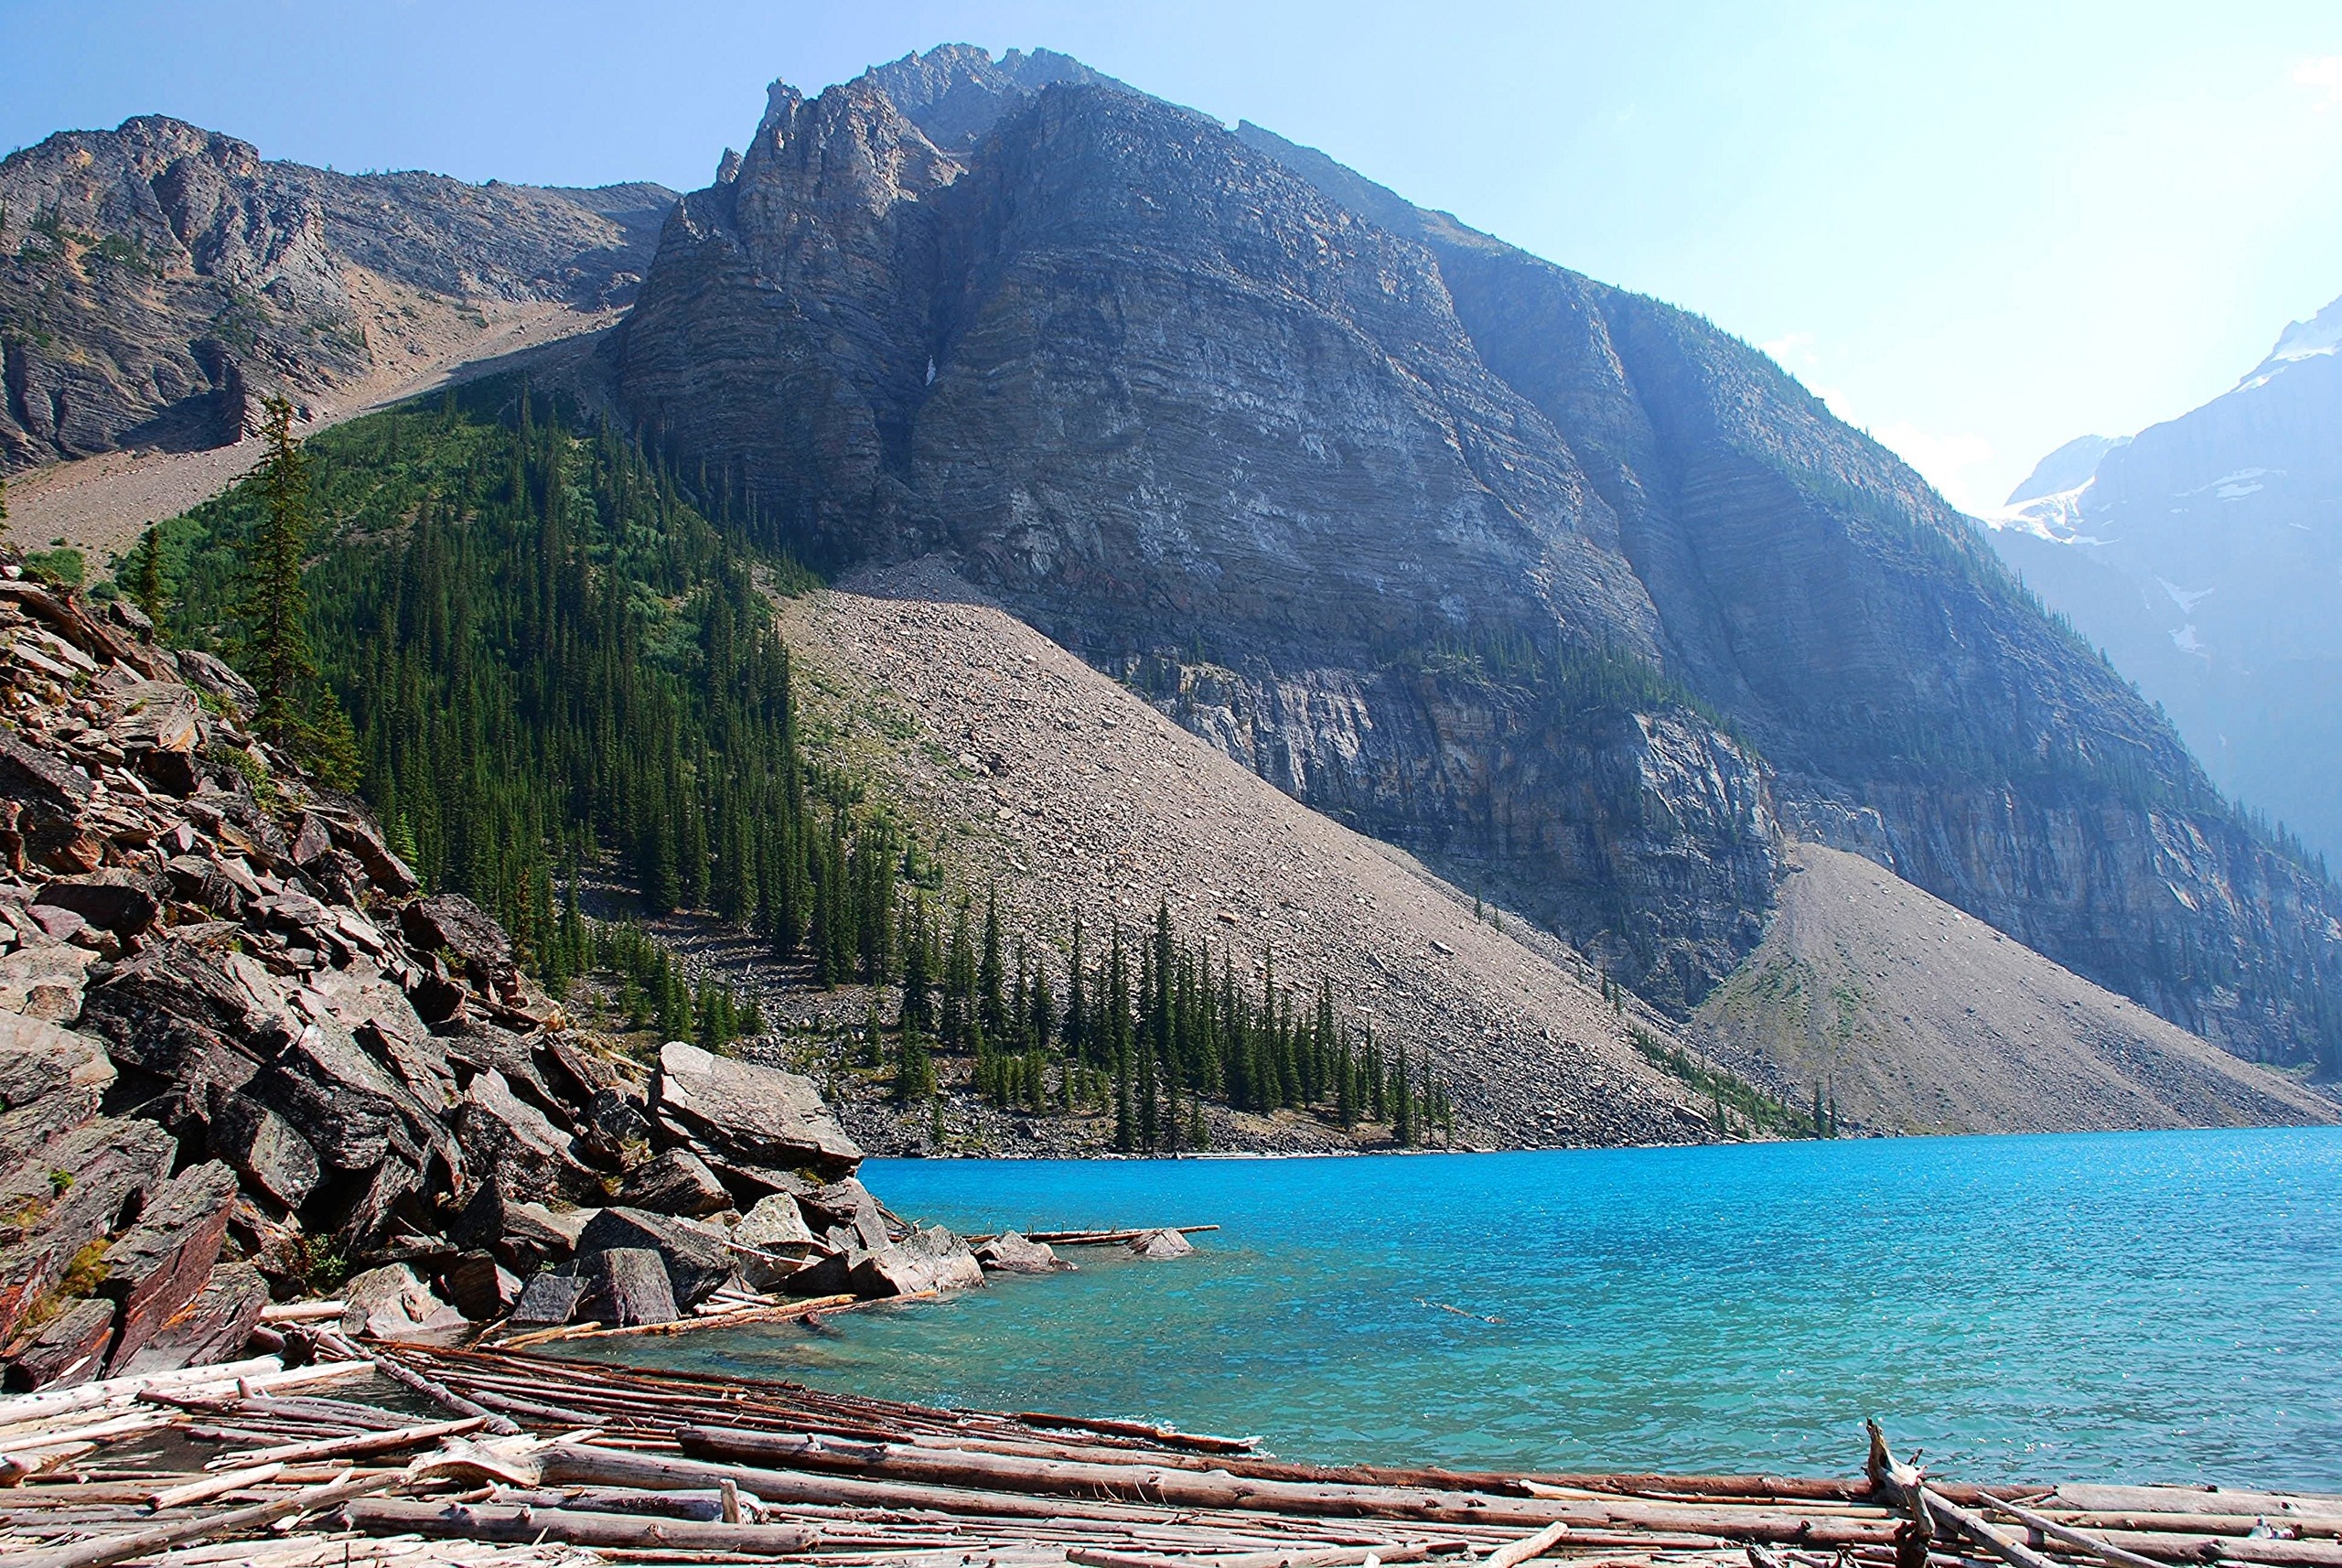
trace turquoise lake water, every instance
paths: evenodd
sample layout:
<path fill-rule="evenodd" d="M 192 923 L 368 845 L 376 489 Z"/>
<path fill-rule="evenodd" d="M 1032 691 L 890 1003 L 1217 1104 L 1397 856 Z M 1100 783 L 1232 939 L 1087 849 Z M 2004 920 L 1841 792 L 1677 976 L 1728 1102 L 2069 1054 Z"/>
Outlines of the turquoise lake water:
<path fill-rule="evenodd" d="M 2342 1131 L 2318 1130 L 1805 1143 L 1693 1149 L 1269 1161 L 871 1162 L 864 1176 L 897 1212 L 966 1230 L 1219 1222 L 1191 1258 L 1147 1264 L 1097 1248 L 1069 1249 L 1081 1273 L 1001 1282 L 947 1302 L 844 1314 L 827 1323 L 635 1342 L 628 1356 L 938 1403 L 1135 1417 L 1264 1439 L 1282 1455 L 1499 1467 L 1844 1472 L 1858 1468 L 1864 1414 L 1950 1477 L 2198 1481 L 2342 1490 Z"/>

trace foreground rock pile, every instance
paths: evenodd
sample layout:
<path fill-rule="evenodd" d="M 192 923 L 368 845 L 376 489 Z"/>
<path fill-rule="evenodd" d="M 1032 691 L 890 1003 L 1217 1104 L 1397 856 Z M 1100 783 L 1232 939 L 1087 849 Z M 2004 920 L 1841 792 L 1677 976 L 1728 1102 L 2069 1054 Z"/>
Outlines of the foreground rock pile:
<path fill-rule="evenodd" d="M 427 895 L 357 802 L 311 785 L 246 728 L 253 693 L 219 659 L 157 646 L 143 617 L 10 576 L 0 582 L 0 1361 L 14 1390 L 202 1364 L 242 1352 L 267 1305 L 347 1281 L 348 1331 L 390 1338 L 510 1316 L 516 1326 L 657 1322 L 758 1292 L 881 1296 L 981 1283 L 983 1270 L 964 1240 L 894 1220 L 853 1176 L 861 1156 L 804 1079 L 671 1043 L 650 1070 L 576 1030 L 525 975 L 505 931 L 465 897 Z"/>

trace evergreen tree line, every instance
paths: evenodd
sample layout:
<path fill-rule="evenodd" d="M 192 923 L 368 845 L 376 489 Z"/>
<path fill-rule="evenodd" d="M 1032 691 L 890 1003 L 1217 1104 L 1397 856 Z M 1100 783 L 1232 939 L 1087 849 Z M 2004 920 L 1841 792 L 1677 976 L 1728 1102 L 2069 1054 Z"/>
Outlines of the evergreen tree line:
<path fill-rule="evenodd" d="M 1117 1148 L 1130 1153 L 1207 1148 L 1206 1101 L 1252 1112 L 1308 1111 L 1354 1129 L 1362 1122 L 1389 1122 L 1402 1146 L 1454 1138 L 1453 1102 L 1427 1065 L 1338 1015 L 1332 983 L 1322 980 L 1312 996 L 1279 981 L 1273 949 L 1240 982 L 1232 944 L 1215 952 L 1208 939 L 1182 940 L 1160 903 L 1152 931 L 1133 941 L 1114 921 L 1099 944 L 1078 915 L 1062 970 L 1019 937 L 1011 954 L 995 890 L 979 915 L 966 899 L 944 920 L 920 893 L 903 910 L 903 960 L 895 1074 L 897 1094 L 908 1099 L 933 1091 L 933 1050 L 972 1058 L 972 1085 L 993 1103 L 1030 1112 L 1071 1114 L 1112 1109 Z M 874 1008 L 865 1060 L 877 1058 L 880 1026 Z"/>
<path fill-rule="evenodd" d="M 1199 1146 L 1206 1097 L 1250 1111 L 1317 1109 L 1348 1124 L 1389 1121 L 1405 1144 L 1452 1130 L 1452 1107 L 1423 1065 L 1337 1021 L 1331 988 L 1297 997 L 1264 954 L 1260 986 L 1238 983 L 1232 952 L 1176 940 L 1163 908 L 1152 940 L 1129 945 L 1117 927 L 1099 952 L 1083 929 L 1056 973 L 1039 944 L 1004 933 L 997 895 L 942 918 L 940 872 L 853 778 L 810 764 L 800 749 L 790 664 L 765 594 L 811 585 L 794 564 L 752 553 L 726 486 L 712 501 L 638 442 L 514 378 L 495 378 L 321 433 L 295 447 L 280 417 L 268 465 L 221 497 L 151 531 L 119 569 L 122 585 L 179 645 L 220 649 L 262 678 L 271 738 L 346 773 L 429 887 L 467 893 L 506 924 L 529 965 L 556 992 L 587 971 L 615 972 L 629 1025 L 717 1046 L 763 1026 L 727 990 L 693 991 L 639 928 L 586 920 L 576 904 L 584 866 L 613 863 L 652 912 L 697 908 L 759 933 L 818 984 L 902 985 L 895 1052 L 897 1092 L 932 1092 L 935 1051 L 973 1058 L 973 1084 L 990 1100 L 1031 1110 L 1113 1109 L 1119 1144 L 1135 1151 Z"/>
<path fill-rule="evenodd" d="M 700 908 L 757 930 L 832 983 L 883 965 L 898 887 L 915 865 L 898 831 L 847 781 L 808 768 L 799 749 L 790 662 L 762 587 L 800 588 L 811 580 L 790 564 L 753 559 L 632 441 L 508 377 L 345 425 L 305 442 L 306 507 L 333 528 L 337 548 L 312 562 L 302 583 L 318 681 L 296 699 L 307 714 L 345 714 L 355 782 L 428 886 L 469 895 L 505 922 L 537 972 L 558 985 L 583 961 L 563 933 L 564 896 L 583 864 L 608 854 L 653 912 Z M 282 577 L 282 505 L 256 478 L 145 539 L 126 564 L 125 582 L 177 641 L 244 654 L 255 581 Z M 273 714 L 296 705 L 285 693 L 306 671 L 295 661 L 272 668 Z"/>

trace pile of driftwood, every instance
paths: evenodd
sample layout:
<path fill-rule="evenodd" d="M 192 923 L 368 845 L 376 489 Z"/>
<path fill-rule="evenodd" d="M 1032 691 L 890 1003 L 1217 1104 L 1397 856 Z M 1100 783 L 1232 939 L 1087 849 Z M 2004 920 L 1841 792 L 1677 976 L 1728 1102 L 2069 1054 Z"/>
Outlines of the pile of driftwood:
<path fill-rule="evenodd" d="M 266 1359 L 97 1383 L 0 1402 L 0 1555 L 15 1568 L 87 1568 L 120 1562 L 267 1564 L 801 1562 L 806 1563 L 1175 1568 L 1338 1568 L 1446 1559 L 1503 1568 L 1545 1555 L 1616 1564 L 1750 1564 L 1752 1568 L 2062 1568 L 2075 1563 L 2143 1568 L 2222 1560 L 2292 1568 L 2342 1568 L 2342 1498 L 2141 1486 L 1954 1486 L 1896 1460 L 1874 1427 L 1867 1473 L 1855 1478 L 1469 1473 L 1292 1463 L 1261 1454 L 1253 1441 L 1194 1435 L 1133 1422 L 942 1410 L 761 1382 L 661 1372 L 504 1351 L 351 1346 L 332 1331 L 287 1330 L 288 1348 L 323 1358 L 304 1367 Z"/>

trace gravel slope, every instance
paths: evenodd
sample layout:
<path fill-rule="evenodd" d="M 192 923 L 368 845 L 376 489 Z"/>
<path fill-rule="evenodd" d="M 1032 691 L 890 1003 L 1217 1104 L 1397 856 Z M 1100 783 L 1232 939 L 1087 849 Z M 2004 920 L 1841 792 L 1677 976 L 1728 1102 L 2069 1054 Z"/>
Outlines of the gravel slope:
<path fill-rule="evenodd" d="M 2288 1078 L 2245 1062 L 2075 974 L 1858 855 L 1800 843 L 1764 941 L 1695 1015 L 1692 1038 L 1746 1078 L 1779 1088 L 1793 1102 L 1807 1100 L 1816 1080 L 1830 1084 L 1846 1118 L 1869 1130 L 1896 1133 L 1996 1133 L 2333 1122 L 2337 1108 Z"/>
<path fill-rule="evenodd" d="M 1460 1140 L 1488 1147 L 1681 1142 L 1704 1135 L 1674 1081 L 1648 1068 L 1627 1039 L 1629 1026 L 1666 1033 L 1657 1015 L 1605 1004 L 1581 959 L 1515 921 L 1476 918 L 1472 901 L 1396 850 L 1346 830 L 1288 798 L 929 561 L 865 575 L 784 606 L 785 625 L 800 666 L 808 743 L 870 767 L 908 814 L 943 836 L 951 865 L 1001 868 L 1004 898 L 1066 938 L 1078 908 L 1095 936 L 1109 919 L 1146 924 L 1163 895 L 1182 931 L 1236 944 L 1241 975 L 1273 945 L 1280 975 L 1307 989 L 1330 973 L 1344 1008 L 1374 1024 L 1378 1036 L 1428 1053 L 1456 1100 Z M 1283 1144 L 1280 1138 L 1233 1123 L 1214 1133 L 1244 1147 Z"/>

